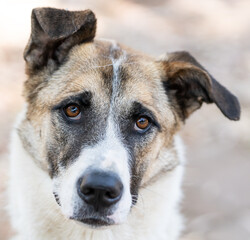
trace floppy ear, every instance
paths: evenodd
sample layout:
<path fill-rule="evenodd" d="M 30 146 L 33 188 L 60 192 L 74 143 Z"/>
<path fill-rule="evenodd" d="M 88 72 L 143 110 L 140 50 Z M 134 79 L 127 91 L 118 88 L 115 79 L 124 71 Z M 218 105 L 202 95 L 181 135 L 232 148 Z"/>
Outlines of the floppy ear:
<path fill-rule="evenodd" d="M 90 10 L 80 11 L 69 11 L 51 8 L 37 8 L 32 10 L 31 23 L 31 35 L 24 52 L 24 59 L 26 60 L 29 73 L 31 73 L 44 67 L 50 65 L 57 66 L 62 63 L 71 48 L 75 45 L 83 42 L 92 40 L 95 36 L 96 24 L 96 19 L 94 14 Z"/>
<path fill-rule="evenodd" d="M 174 52 L 168 55 L 168 59 L 160 61 L 161 67 L 163 67 L 164 75 L 163 84 L 170 100 L 175 110 L 183 121 L 194 111 L 199 108 L 200 108 L 203 102 L 210 103 L 215 103 L 224 115 L 231 120 L 239 120 L 240 116 L 240 106 L 237 98 L 211 76 L 188 52 Z"/>

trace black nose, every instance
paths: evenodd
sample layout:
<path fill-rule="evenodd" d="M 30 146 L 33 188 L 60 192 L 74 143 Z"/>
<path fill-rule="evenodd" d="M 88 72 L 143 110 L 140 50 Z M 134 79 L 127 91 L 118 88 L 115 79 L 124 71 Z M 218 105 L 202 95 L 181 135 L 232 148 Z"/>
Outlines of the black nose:
<path fill-rule="evenodd" d="M 79 180 L 77 186 L 78 193 L 81 198 L 88 204 L 92 205 L 95 209 L 97 211 L 103 208 L 108 207 L 118 202 L 122 195 L 123 186 L 118 176 L 113 173 L 105 172 L 91 172 L 86 174 L 81 178 Z"/>

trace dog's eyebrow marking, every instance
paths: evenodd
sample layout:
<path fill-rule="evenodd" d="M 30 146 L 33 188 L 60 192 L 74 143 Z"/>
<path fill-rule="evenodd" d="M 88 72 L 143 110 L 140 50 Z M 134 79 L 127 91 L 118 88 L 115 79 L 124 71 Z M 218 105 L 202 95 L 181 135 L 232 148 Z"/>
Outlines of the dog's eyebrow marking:
<path fill-rule="evenodd" d="M 52 106 L 52 110 L 56 110 L 59 109 L 64 106 L 70 103 L 74 103 L 74 102 L 83 104 L 84 105 L 89 105 L 90 102 L 92 97 L 92 93 L 88 91 L 85 91 L 76 95 L 72 95 L 67 98 L 63 100 L 59 103 L 53 107 Z"/>

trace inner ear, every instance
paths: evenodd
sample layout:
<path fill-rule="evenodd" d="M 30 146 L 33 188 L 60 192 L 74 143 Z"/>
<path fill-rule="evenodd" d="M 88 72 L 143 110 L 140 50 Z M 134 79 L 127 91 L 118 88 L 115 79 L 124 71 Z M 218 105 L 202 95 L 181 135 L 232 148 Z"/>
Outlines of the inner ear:
<path fill-rule="evenodd" d="M 90 10 L 80 11 L 72 11 L 50 8 L 37 8 L 32 10 L 31 23 L 31 35 L 24 52 L 24 57 L 31 73 L 51 64 L 58 65 L 62 63 L 69 51 L 73 46 L 93 39 L 95 35 L 96 25 L 96 19 L 94 14 Z"/>
<path fill-rule="evenodd" d="M 163 84 L 174 109 L 178 114 L 180 118 L 184 121 L 191 113 L 200 108 L 203 102 L 208 103 L 215 103 L 224 115 L 231 120 L 239 120 L 240 114 L 240 106 L 237 98 L 218 82 L 187 52 L 177 52 L 170 54 L 166 60 L 160 61 L 161 66 L 163 70 Z"/>
<path fill-rule="evenodd" d="M 200 108 L 203 102 L 209 103 L 213 102 L 209 93 L 211 92 L 211 80 L 209 76 L 205 72 L 198 68 L 188 63 L 179 62 L 175 62 L 167 65 L 167 80 L 163 82 L 165 89 L 166 90 L 170 100 L 175 108 L 175 109 L 182 120 L 185 120 L 191 113 Z"/>

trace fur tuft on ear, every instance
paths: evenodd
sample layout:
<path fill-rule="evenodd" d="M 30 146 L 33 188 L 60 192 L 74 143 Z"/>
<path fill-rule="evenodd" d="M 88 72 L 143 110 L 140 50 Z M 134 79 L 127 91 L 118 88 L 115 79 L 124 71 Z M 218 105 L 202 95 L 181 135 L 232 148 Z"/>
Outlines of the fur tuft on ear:
<path fill-rule="evenodd" d="M 160 64 L 163 69 L 163 84 L 171 102 L 179 116 L 184 121 L 192 112 L 201 107 L 203 102 L 210 103 L 215 103 L 224 115 L 231 120 L 240 120 L 240 105 L 237 98 L 218 82 L 196 61 L 197 60 L 187 52 L 174 52 L 168 55 L 168 59 L 160 61 Z"/>
<path fill-rule="evenodd" d="M 37 8 L 32 10 L 31 23 L 31 35 L 24 52 L 24 58 L 28 66 L 29 74 L 44 67 L 52 63 L 55 65 L 61 64 L 72 47 L 83 42 L 92 40 L 94 38 L 96 29 L 96 19 L 94 14 L 91 10 L 79 11 L 70 11 L 51 8 Z"/>

